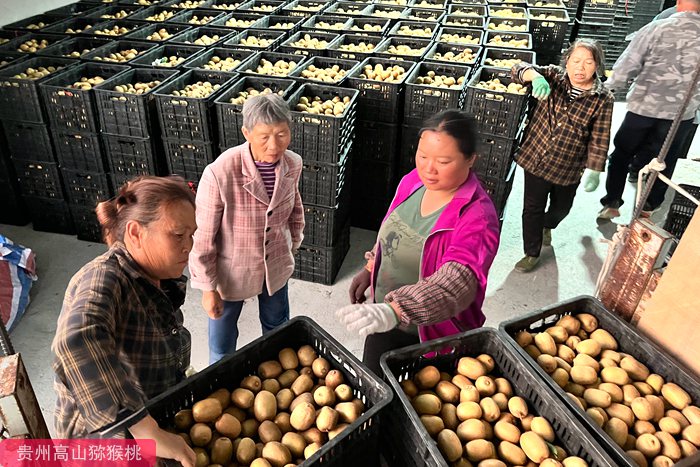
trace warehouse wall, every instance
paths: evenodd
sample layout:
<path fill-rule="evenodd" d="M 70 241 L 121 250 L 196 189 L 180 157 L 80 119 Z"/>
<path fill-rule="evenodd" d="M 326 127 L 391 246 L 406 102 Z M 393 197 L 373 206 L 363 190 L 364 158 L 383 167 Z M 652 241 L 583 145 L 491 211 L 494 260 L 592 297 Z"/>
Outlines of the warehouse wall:
<path fill-rule="evenodd" d="M 75 3 L 76 0 L 42 0 L 38 1 L 24 0 L 0 0 L 0 26 L 6 25 L 24 18 L 72 3 Z"/>

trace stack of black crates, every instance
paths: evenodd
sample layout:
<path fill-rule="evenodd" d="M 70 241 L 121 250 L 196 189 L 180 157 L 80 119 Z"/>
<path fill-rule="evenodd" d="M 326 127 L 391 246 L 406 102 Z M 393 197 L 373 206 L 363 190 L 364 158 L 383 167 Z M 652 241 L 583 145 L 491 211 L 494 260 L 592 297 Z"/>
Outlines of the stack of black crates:
<path fill-rule="evenodd" d="M 536 55 L 537 63 L 541 65 L 560 64 L 562 49 L 567 46 L 570 30 L 570 21 L 571 17 L 567 8 L 558 0 L 541 1 L 537 0 L 528 0 L 528 7 L 527 12 L 530 33 L 533 41 L 532 48 Z M 541 8 L 535 5 L 546 5 Z"/>
<path fill-rule="evenodd" d="M 697 206 L 691 201 L 683 195 L 679 193 L 675 193 L 674 198 L 670 206 L 664 227 L 665 230 L 672 234 L 678 239 L 680 239 L 688 226 L 696 210 Z M 686 185 L 679 185 L 697 199 L 700 199 L 700 186 Z"/>

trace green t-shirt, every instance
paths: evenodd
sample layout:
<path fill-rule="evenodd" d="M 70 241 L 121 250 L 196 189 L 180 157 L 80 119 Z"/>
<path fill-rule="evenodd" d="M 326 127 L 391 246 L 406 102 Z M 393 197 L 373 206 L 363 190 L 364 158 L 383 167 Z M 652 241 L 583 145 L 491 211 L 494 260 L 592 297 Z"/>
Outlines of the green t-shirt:
<path fill-rule="evenodd" d="M 395 209 L 381 226 L 378 234 L 381 250 L 381 261 L 377 277 L 375 289 L 375 300 L 378 304 L 383 301 L 386 294 L 391 291 L 406 285 L 414 284 L 419 281 L 421 256 L 425 240 L 429 234 L 443 210 L 443 207 L 425 217 L 421 216 L 421 203 L 426 190 L 425 187 L 421 187 Z"/>

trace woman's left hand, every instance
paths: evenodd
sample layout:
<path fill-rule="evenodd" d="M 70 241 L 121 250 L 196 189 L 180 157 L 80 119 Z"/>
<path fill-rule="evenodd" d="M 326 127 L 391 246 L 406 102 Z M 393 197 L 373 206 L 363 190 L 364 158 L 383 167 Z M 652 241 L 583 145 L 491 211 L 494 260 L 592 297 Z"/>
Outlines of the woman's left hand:
<path fill-rule="evenodd" d="M 360 304 L 348 305 L 339 309 L 336 314 L 341 323 L 345 325 L 348 331 L 357 331 L 363 338 L 370 334 L 386 332 L 396 327 L 399 323 L 399 319 L 395 310 L 389 304 L 383 303 L 377 304 Z"/>

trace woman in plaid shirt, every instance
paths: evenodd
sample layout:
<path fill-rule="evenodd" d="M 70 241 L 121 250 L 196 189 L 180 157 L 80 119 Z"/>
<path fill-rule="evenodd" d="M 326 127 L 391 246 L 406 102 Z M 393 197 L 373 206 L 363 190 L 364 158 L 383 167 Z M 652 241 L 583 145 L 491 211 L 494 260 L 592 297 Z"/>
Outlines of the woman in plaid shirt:
<path fill-rule="evenodd" d="M 539 264 L 541 246 L 551 246 L 551 233 L 569 213 L 584 170 L 590 170 L 584 189 L 593 192 L 598 186 L 600 172 L 604 170 L 610 138 L 610 130 L 614 99 L 599 79 L 604 69 L 604 57 L 602 49 L 596 41 L 580 39 L 572 44 L 563 57 L 564 67 L 553 65 L 542 67 L 524 63 L 516 64 L 512 70 L 512 79 L 521 84 L 532 83 L 532 94 L 537 100 L 530 112 L 530 120 L 515 160 L 524 170 L 525 181 L 522 219 L 523 239 L 525 256 L 515 264 L 515 271 L 530 272 Z"/>
<path fill-rule="evenodd" d="M 55 415 L 55 430 L 58 438 L 79 438 L 100 430 L 127 414 L 141 409 L 146 401 L 183 380 L 189 363 L 191 341 L 189 332 L 183 325 L 183 315 L 180 309 L 185 297 L 186 278 L 182 275 L 192 246 L 192 234 L 196 231 L 194 197 L 182 178 L 141 177 L 124 185 L 114 199 L 100 203 L 95 209 L 109 250 L 83 267 L 72 278 L 67 288 L 52 347 L 55 356 L 53 366 L 57 396 Z M 177 459 L 186 467 L 194 466 L 195 455 L 181 437 L 160 429 L 152 416 L 147 415 L 128 428 L 135 439 L 155 439 L 157 457 Z"/>

